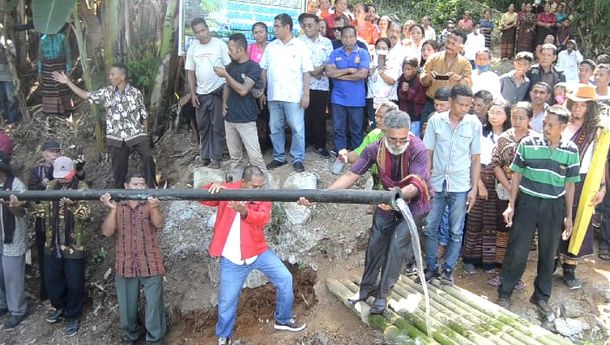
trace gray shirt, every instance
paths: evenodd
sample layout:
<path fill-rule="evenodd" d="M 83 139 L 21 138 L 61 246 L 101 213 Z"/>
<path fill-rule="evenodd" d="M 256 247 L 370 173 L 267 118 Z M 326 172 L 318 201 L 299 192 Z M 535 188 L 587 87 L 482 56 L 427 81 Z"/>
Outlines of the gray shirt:
<path fill-rule="evenodd" d="M 515 72 L 514 70 L 504 74 L 500 78 L 500 88 L 502 96 L 511 106 L 520 101 L 525 101 L 527 93 L 530 83 L 530 79 L 524 74 L 524 79 L 519 86 L 516 85 L 516 81 L 514 77 Z"/>
<path fill-rule="evenodd" d="M 0 204 L 0 246 L 1 254 L 5 256 L 20 256 L 26 253 L 28 241 L 27 232 L 27 215 L 19 217 L 15 217 L 15 230 L 12 243 L 8 244 L 4 243 L 4 233 L 2 212 L 2 208 L 7 206 Z M 25 191 L 27 188 L 16 176 L 13 182 L 12 190 L 18 192 Z"/>

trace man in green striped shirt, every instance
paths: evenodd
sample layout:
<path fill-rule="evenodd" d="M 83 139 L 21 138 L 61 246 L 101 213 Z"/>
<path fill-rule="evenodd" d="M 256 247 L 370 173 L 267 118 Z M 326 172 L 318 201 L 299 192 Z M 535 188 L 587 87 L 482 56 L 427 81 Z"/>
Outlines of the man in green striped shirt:
<path fill-rule="evenodd" d="M 531 242 L 536 230 L 538 230 L 539 251 L 537 276 L 534 284 L 535 290 L 530 300 L 548 321 L 554 320 L 553 310 L 548 303 L 551 294 L 554 260 L 559 242 L 560 235 L 566 240 L 572 232 L 572 208 L 574 199 L 575 183 L 579 181 L 579 159 L 578 148 L 573 142 L 561 138 L 561 134 L 567 125 L 570 114 L 566 108 L 557 105 L 549 108 L 543 120 L 543 134 L 530 136 L 523 139 L 519 145 L 512 165 L 513 175 L 509 205 L 504 213 L 505 222 L 512 227 L 501 275 L 502 282 L 498 289 L 498 304 L 504 307 L 509 307 L 511 293 L 524 272 Z"/>

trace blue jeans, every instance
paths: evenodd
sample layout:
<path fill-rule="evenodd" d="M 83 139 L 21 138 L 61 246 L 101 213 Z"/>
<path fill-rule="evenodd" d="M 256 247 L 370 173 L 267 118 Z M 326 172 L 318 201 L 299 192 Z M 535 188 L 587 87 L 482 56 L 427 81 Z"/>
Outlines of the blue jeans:
<path fill-rule="evenodd" d="M 236 318 L 239 299 L 242 287 L 249 273 L 253 270 L 258 270 L 264 274 L 272 283 L 276 290 L 276 305 L 275 320 L 280 323 L 286 323 L 291 320 L 294 297 L 293 293 L 292 276 L 286 267 L 278 257 L 269 249 L 259 255 L 252 264 L 237 265 L 224 258 L 220 258 L 220 281 L 218 303 L 218 321 L 216 327 L 216 333 L 217 337 L 222 338 L 231 337 Z"/>
<path fill-rule="evenodd" d="M 291 129 L 292 133 L 292 141 L 290 150 L 290 154 L 292 158 L 292 163 L 300 162 L 304 162 L 305 156 L 305 133 L 304 110 L 299 103 L 286 102 L 280 101 L 269 101 L 268 105 L 270 116 L 269 124 L 271 132 L 271 139 L 273 147 L 273 159 L 282 162 L 286 162 L 285 149 L 285 128 L 286 122 Z"/>
<path fill-rule="evenodd" d="M 447 204 L 444 211 L 441 223 L 439 230 L 439 235 L 438 242 L 439 240 L 439 245 L 444 245 L 445 247 L 448 243 L 449 239 L 449 230 L 450 226 L 449 219 L 449 208 Z"/>
<path fill-rule="evenodd" d="M 334 134 L 334 143 L 336 152 L 342 149 L 348 149 L 353 150 L 359 146 L 363 139 L 364 107 L 357 107 L 343 106 L 332 102 L 332 115 Z M 350 140 L 350 144 L 347 143 L 347 131 L 349 127 Z"/>
<path fill-rule="evenodd" d="M 466 208 L 467 192 L 451 192 L 444 191 L 435 193 L 432 200 L 431 209 L 427 217 L 427 223 L 424 229 L 425 238 L 426 267 L 430 270 L 436 270 L 438 267 L 437 251 L 439 242 L 439 227 L 447 205 L 449 209 L 449 223 L 450 227 L 449 240 L 445 254 L 445 261 L 443 265 L 443 270 L 449 270 L 453 271 L 457 262 L 460 252 L 462 242 L 464 222 L 466 213 Z"/>
<path fill-rule="evenodd" d="M 17 104 L 17 99 L 15 96 L 15 87 L 13 81 L 0 81 L 0 111 L 8 123 L 13 123 L 18 120 L 19 114 Z"/>

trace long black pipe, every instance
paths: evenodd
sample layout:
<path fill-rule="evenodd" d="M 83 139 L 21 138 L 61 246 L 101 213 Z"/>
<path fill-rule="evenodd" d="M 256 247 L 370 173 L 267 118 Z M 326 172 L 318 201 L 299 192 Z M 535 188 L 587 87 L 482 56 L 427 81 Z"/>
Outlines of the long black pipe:
<path fill-rule="evenodd" d="M 223 200 L 246 201 L 267 201 L 296 202 L 300 197 L 304 197 L 313 202 L 328 203 L 361 204 L 377 204 L 384 203 L 395 207 L 395 200 L 401 197 L 400 190 L 381 191 L 347 190 L 286 189 L 245 190 L 241 189 L 221 190 L 216 194 L 212 194 L 203 189 L 152 189 L 136 190 L 110 189 L 108 190 L 74 190 L 30 191 L 20 192 L 0 191 L 0 199 L 8 200 L 10 195 L 14 194 L 21 200 L 39 201 L 50 200 L 57 200 L 65 197 L 74 200 L 99 200 L 102 194 L 109 193 L 114 200 L 144 200 L 151 196 L 163 201 L 170 200 Z"/>

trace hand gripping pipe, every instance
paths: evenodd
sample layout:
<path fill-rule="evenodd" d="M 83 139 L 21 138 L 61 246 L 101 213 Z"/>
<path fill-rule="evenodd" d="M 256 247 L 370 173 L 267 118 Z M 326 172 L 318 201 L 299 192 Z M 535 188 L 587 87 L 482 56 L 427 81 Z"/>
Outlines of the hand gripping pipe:
<path fill-rule="evenodd" d="M 216 194 L 212 194 L 203 189 L 151 189 L 137 190 L 109 189 L 107 190 L 56 190 L 48 191 L 42 190 L 18 192 L 6 191 L 0 191 L 0 199 L 7 200 L 11 194 L 16 195 L 20 200 L 39 201 L 57 200 L 65 197 L 74 200 L 99 200 L 103 194 L 109 193 L 113 200 L 145 200 L 151 196 L 163 201 L 174 200 L 191 200 L 202 201 L 209 200 L 258 201 L 295 202 L 302 196 L 312 202 L 327 203 L 358 204 L 387 204 L 396 209 L 396 200 L 402 197 L 399 189 L 393 189 L 388 191 L 364 190 L 327 190 L 305 189 L 268 189 L 256 190 L 234 189 L 222 189 Z"/>

